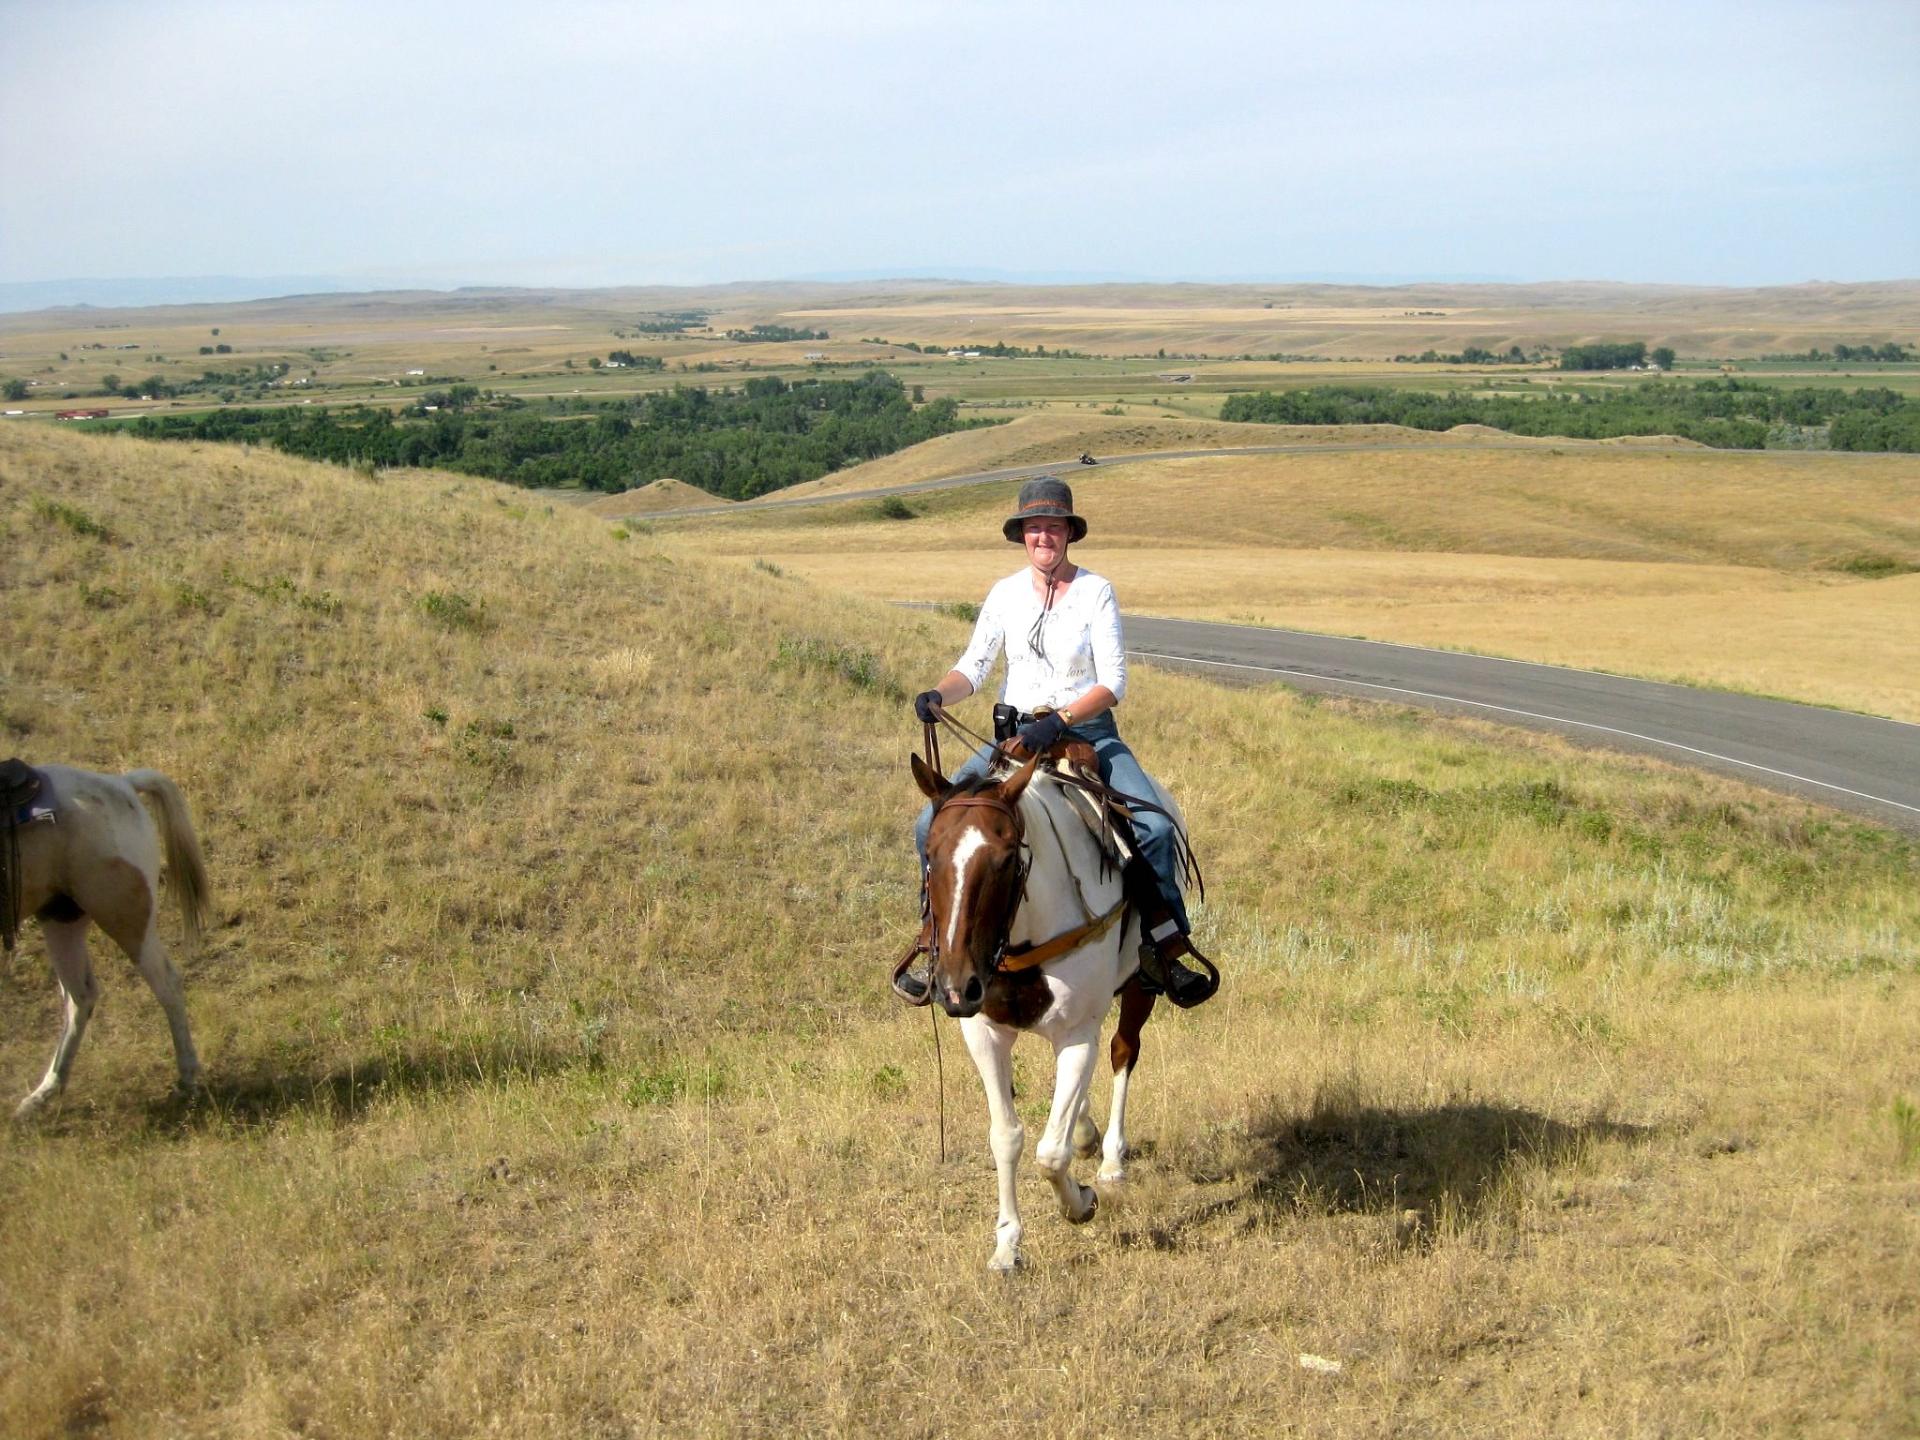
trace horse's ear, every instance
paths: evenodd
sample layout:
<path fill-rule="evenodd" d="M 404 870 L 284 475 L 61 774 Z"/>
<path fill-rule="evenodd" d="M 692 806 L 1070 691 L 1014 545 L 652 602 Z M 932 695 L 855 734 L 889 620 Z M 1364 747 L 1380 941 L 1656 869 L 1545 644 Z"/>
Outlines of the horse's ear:
<path fill-rule="evenodd" d="M 1027 761 L 1022 768 L 1000 786 L 1001 797 L 1009 804 L 1015 804 L 1031 780 L 1042 756 L 1036 754 Z"/>
<path fill-rule="evenodd" d="M 910 756 L 911 769 L 917 785 L 930 800 L 937 802 L 943 798 L 945 794 L 953 788 L 945 779 L 937 774 L 918 754 Z"/>

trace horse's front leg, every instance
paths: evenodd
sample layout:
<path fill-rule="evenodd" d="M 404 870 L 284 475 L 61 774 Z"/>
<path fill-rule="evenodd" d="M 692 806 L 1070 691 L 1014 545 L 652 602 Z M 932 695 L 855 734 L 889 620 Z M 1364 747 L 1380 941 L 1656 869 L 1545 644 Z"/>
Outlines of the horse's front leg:
<path fill-rule="evenodd" d="M 1087 1031 L 1056 1044 L 1056 1078 L 1052 1107 L 1044 1133 L 1036 1146 L 1036 1162 L 1056 1189 L 1063 1215 L 1072 1223 L 1083 1223 L 1091 1218 L 1097 1206 L 1096 1192 L 1072 1179 L 1070 1169 L 1076 1147 L 1076 1130 L 1086 1113 L 1094 1047 L 1098 1034 L 1098 1017 Z"/>
<path fill-rule="evenodd" d="M 982 1080 L 990 1115 L 989 1143 L 996 1163 L 999 1205 L 995 1249 L 987 1265 L 990 1271 L 1008 1274 L 1025 1263 L 1020 1247 L 1024 1233 L 1017 1206 L 1016 1171 L 1026 1140 L 1023 1126 L 1013 1105 L 1011 1051 L 1017 1032 L 976 1015 L 962 1022 L 962 1033 Z"/>

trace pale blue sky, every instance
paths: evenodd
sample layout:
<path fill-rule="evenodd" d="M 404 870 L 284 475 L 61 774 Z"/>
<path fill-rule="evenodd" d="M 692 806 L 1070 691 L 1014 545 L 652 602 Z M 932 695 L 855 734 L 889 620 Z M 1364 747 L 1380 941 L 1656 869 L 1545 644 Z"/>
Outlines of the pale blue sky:
<path fill-rule="evenodd" d="M 632 284 L 764 279 L 828 273 L 1109 275 L 1145 278 L 1474 277 L 1748 284 L 1920 277 L 1920 4 L 1913 0 L 1644 4 L 858 3 L 492 4 L 0 3 L 0 283 L 81 276 L 332 275 L 379 284 Z"/>

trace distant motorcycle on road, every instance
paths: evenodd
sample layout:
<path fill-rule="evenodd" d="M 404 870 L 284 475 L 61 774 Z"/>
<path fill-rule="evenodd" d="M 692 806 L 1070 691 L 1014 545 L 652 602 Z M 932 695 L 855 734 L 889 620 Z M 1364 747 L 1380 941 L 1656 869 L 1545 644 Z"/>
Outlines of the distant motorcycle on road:
<path fill-rule="evenodd" d="M 1088 452 L 1083 452 L 1079 458 L 1079 463 L 1086 465 L 1094 465 L 1098 463 L 1094 457 Z"/>

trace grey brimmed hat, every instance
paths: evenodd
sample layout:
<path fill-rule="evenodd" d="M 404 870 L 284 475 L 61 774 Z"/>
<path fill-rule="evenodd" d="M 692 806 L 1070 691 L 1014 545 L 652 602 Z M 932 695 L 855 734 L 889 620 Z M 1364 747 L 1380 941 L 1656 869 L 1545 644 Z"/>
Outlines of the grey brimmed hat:
<path fill-rule="evenodd" d="M 1039 476 L 1025 482 L 1019 492 L 1016 512 L 1003 523 L 1003 533 L 1008 542 L 1023 543 L 1023 524 L 1030 519 L 1065 519 L 1070 527 L 1070 544 L 1084 538 L 1088 528 L 1086 520 L 1074 513 L 1071 487 L 1055 476 Z"/>

